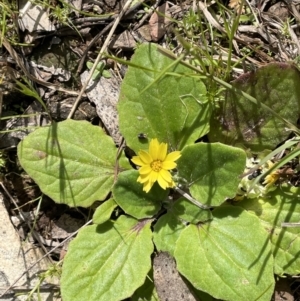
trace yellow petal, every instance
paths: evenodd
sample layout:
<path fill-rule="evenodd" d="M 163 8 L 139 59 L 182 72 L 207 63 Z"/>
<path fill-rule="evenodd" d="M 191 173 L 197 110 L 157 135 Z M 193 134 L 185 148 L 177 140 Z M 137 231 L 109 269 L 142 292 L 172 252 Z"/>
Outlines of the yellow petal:
<path fill-rule="evenodd" d="M 153 161 L 158 159 L 159 145 L 159 143 L 157 139 L 152 139 L 150 142 L 149 149 L 149 153 L 153 160 Z"/>
<path fill-rule="evenodd" d="M 149 175 L 146 176 L 140 175 L 137 180 L 137 182 L 142 183 L 147 183 L 145 182 L 149 181 L 150 177 L 149 179 Z"/>
<path fill-rule="evenodd" d="M 162 188 L 165 190 L 168 186 L 168 181 L 167 183 L 161 175 L 159 175 L 158 178 L 158 183 L 161 187 Z"/>
<path fill-rule="evenodd" d="M 142 175 L 147 175 L 151 173 L 152 169 L 150 166 L 151 165 L 145 165 L 141 167 L 140 166 L 139 173 Z"/>
<path fill-rule="evenodd" d="M 170 186 L 167 186 L 171 188 L 176 186 L 175 182 L 173 180 L 167 184 Z"/>
<path fill-rule="evenodd" d="M 170 170 L 175 168 L 177 165 L 175 162 L 171 161 L 164 161 L 162 164 L 162 168 L 166 170 Z"/>
<path fill-rule="evenodd" d="M 165 161 L 175 161 L 181 157 L 181 152 L 179 151 L 176 151 L 169 153 L 165 159 Z"/>
<path fill-rule="evenodd" d="M 153 183 L 157 181 L 158 176 L 158 172 L 156 172 L 152 170 L 150 174 L 149 175 L 149 180 Z"/>
<path fill-rule="evenodd" d="M 160 143 L 158 151 L 158 160 L 163 161 L 164 161 L 167 155 L 167 150 L 168 146 L 167 143 Z"/>
<path fill-rule="evenodd" d="M 142 165 L 147 165 L 151 163 L 153 160 L 152 155 L 147 152 L 143 150 L 139 151 L 139 156 L 141 160 L 144 164 Z"/>
<path fill-rule="evenodd" d="M 266 176 L 264 181 L 263 183 L 264 185 L 267 184 L 267 186 L 270 186 L 276 182 L 279 178 L 279 174 L 275 174 L 277 173 L 275 172 L 272 173 Z"/>
<path fill-rule="evenodd" d="M 139 156 L 133 156 L 131 160 L 135 165 L 142 166 L 144 165 L 144 163 L 140 158 Z"/>
<path fill-rule="evenodd" d="M 144 184 L 143 188 L 143 192 L 144 190 L 147 194 L 149 192 L 153 185 L 153 182 L 152 184 L 149 180 L 148 182 Z"/>
<path fill-rule="evenodd" d="M 162 169 L 159 173 L 159 174 L 166 182 L 170 182 L 172 181 L 172 177 L 169 171 L 165 170 Z"/>

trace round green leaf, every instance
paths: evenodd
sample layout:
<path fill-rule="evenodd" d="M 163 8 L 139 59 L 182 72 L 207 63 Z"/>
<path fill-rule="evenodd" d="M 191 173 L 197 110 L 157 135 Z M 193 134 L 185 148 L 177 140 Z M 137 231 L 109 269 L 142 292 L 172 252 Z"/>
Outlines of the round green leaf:
<path fill-rule="evenodd" d="M 25 138 L 18 146 L 18 155 L 21 165 L 25 170 L 35 181 L 39 186 L 42 191 L 58 203 L 65 203 L 71 206 L 79 206 L 88 207 L 96 200 L 103 200 L 107 196 L 113 186 L 116 155 L 116 148 L 111 138 L 105 134 L 101 128 L 92 125 L 85 121 L 67 120 L 59 123 L 54 123 L 49 127 L 43 127 L 36 130 Z"/>
<path fill-rule="evenodd" d="M 184 198 L 180 198 L 174 202 L 176 203 L 170 203 L 168 207 L 168 212 L 160 217 L 154 226 L 153 239 L 155 246 L 158 251 L 165 251 L 173 255 L 177 239 L 187 223 L 194 223 L 203 222 L 208 220 L 212 218 L 211 210 L 204 210 L 192 204 Z"/>
<path fill-rule="evenodd" d="M 181 232 L 185 227 L 183 223 L 177 218 L 173 212 L 170 211 L 165 214 L 159 218 L 154 227 L 153 238 L 154 243 L 158 251 L 164 251 L 168 252 L 172 255 L 174 254 L 175 246 L 177 240 Z"/>
<path fill-rule="evenodd" d="M 61 292 L 64 301 L 80 301 L 84 300 L 95 301 L 118 301 L 130 297 L 138 287 L 142 286 L 151 267 L 151 253 L 153 252 L 152 235 L 150 228 L 151 223 L 147 221 L 140 222 L 122 215 L 115 223 L 109 222 L 99 225 L 94 225 L 83 228 L 75 239 L 71 242 L 66 256 L 64 260 L 63 269 L 61 280 Z"/>
<path fill-rule="evenodd" d="M 196 143 L 198 144 L 188 146 L 183 149 L 181 158 L 178 159 L 178 177 L 183 179 L 184 183 L 190 187 L 190 192 L 194 198 L 198 200 L 200 203 L 213 206 L 217 206 L 225 201 L 226 198 L 233 198 L 237 190 L 240 180 L 240 176 L 244 171 L 246 160 L 246 155 L 243 150 L 218 143 Z"/>
<path fill-rule="evenodd" d="M 270 243 L 267 235 L 258 218 L 251 214 L 241 208 L 230 206 L 217 207 L 213 212 L 214 217 L 211 223 L 195 225 L 191 224 L 181 232 L 180 236 L 176 243 L 175 256 L 179 272 L 187 278 L 194 287 L 208 293 L 217 299 L 237 301 L 254 300 L 269 301 L 273 293 L 274 286 L 273 267 L 273 260 Z"/>
<path fill-rule="evenodd" d="M 110 199 L 106 201 L 97 208 L 93 215 L 93 223 L 96 224 L 101 224 L 109 220 L 113 211 L 117 206 L 116 201 L 115 203 L 114 199 Z"/>
<path fill-rule="evenodd" d="M 156 182 L 148 193 L 144 192 L 142 184 L 138 183 L 137 180 L 139 174 L 137 170 L 128 170 L 130 171 L 125 171 L 119 174 L 118 178 L 112 190 L 114 198 L 116 202 L 127 214 L 139 219 L 153 216 L 161 209 L 162 201 L 168 196 L 168 190 L 163 190 Z"/>
<path fill-rule="evenodd" d="M 241 145 L 245 148 L 249 148 L 253 151 L 262 151 L 265 149 L 273 149 L 290 135 L 290 131 L 286 131 L 287 124 L 284 119 L 292 124 L 296 125 L 300 110 L 300 72 L 292 63 L 272 63 L 258 69 L 256 72 L 249 72 L 241 76 L 236 80 L 231 83 L 236 90 L 228 90 L 225 101 L 220 103 L 220 109 L 212 120 L 209 136 L 209 140 L 213 142 L 217 141 L 232 145 Z M 257 103 L 253 103 L 235 91 L 237 90 L 245 92 L 256 98 Z M 262 104 L 266 105 L 276 113 L 280 115 L 283 119 L 277 117 L 271 112 L 265 109 Z"/>
<path fill-rule="evenodd" d="M 169 144 L 171 149 L 182 149 L 184 145 L 191 143 L 208 132 L 209 128 L 209 121 L 211 113 L 211 104 L 206 97 L 206 88 L 200 79 L 196 77 L 190 69 L 160 53 L 155 44 L 142 44 L 136 51 L 130 62 L 136 66 L 129 66 L 122 84 L 118 106 L 120 130 L 125 139 L 128 146 L 135 151 L 148 148 L 148 139 L 152 138 L 156 138 L 161 142 L 165 142 Z M 145 139 L 138 138 L 141 133 L 147 136 Z"/>
<path fill-rule="evenodd" d="M 255 199 L 242 201 L 238 205 L 256 214 L 269 236 L 272 248 L 274 259 L 274 272 L 279 275 L 287 274 L 296 275 L 300 273 L 300 261 L 299 254 L 300 246 L 299 227 L 287 227 L 282 228 L 281 223 L 299 223 L 300 219 L 300 204 L 299 199 L 300 191 L 300 187 L 285 187 L 284 186 L 269 194 L 268 193 L 268 198 Z"/>
<path fill-rule="evenodd" d="M 209 220 L 212 218 L 212 214 L 210 210 L 205 210 L 198 207 L 190 202 L 184 198 L 180 198 L 173 204 L 172 209 L 173 213 L 179 218 L 184 221 L 187 222 L 191 223 L 196 224 L 200 222 L 204 222 Z"/>

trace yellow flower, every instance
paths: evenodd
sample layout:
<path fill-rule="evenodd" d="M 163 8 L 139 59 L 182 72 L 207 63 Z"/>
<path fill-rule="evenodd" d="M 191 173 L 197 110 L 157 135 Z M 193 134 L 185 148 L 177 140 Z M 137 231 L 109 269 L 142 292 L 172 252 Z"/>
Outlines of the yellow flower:
<path fill-rule="evenodd" d="M 266 176 L 264 181 L 263 184 L 267 186 L 265 187 L 268 188 L 272 186 L 280 177 L 280 176 L 277 171 L 275 171 L 270 174 Z"/>
<path fill-rule="evenodd" d="M 275 171 L 273 171 L 265 177 L 263 184 L 263 185 L 267 185 L 265 187 L 268 189 L 270 187 L 279 179 L 279 175 L 276 169 Z M 275 164 L 272 161 L 268 160 L 266 164 L 265 163 L 267 170 L 271 168 Z"/>
<path fill-rule="evenodd" d="M 149 152 L 143 150 L 139 151 L 138 156 L 134 156 L 132 159 L 133 163 L 141 167 L 139 169 L 139 176 L 137 181 L 143 184 L 143 190 L 148 193 L 156 181 L 163 189 L 175 187 L 175 184 L 169 171 L 169 170 L 173 169 L 178 165 L 174 162 L 181 156 L 180 151 L 175 151 L 167 154 L 167 150 L 168 146 L 167 143 L 159 143 L 157 139 L 151 139 L 149 147 Z"/>

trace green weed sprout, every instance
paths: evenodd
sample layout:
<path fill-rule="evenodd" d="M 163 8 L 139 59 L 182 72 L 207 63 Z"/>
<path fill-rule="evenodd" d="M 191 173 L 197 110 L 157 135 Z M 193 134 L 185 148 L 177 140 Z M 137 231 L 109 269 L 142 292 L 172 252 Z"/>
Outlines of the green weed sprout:
<path fill-rule="evenodd" d="M 41 289 L 42 285 L 46 282 L 44 281 L 47 280 L 53 281 L 53 279 L 59 279 L 61 275 L 61 263 L 56 263 L 58 264 L 54 264 L 48 268 L 45 272 L 39 274 L 38 278 L 39 278 L 34 287 L 27 295 L 27 301 L 34 300 L 36 300 L 36 294 L 39 301 L 40 299 L 41 301 Z M 53 287 L 49 289 L 52 290 L 56 289 L 57 291 L 57 288 Z"/>
<path fill-rule="evenodd" d="M 92 80 L 96 80 L 103 76 L 106 78 L 110 78 L 111 77 L 111 73 L 107 70 L 103 69 L 105 68 L 105 64 L 102 62 L 100 62 L 96 67 L 96 69 L 93 74 L 92 76 Z M 86 64 L 88 68 L 89 69 L 91 70 L 93 66 L 93 63 L 88 61 Z"/>

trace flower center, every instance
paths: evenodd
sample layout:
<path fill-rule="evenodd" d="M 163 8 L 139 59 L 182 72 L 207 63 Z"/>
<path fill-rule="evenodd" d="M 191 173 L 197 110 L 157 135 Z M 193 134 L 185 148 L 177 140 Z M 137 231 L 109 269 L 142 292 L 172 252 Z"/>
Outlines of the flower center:
<path fill-rule="evenodd" d="M 150 165 L 153 171 L 158 172 L 162 169 L 162 162 L 160 160 L 156 160 L 152 162 L 151 163 Z"/>

